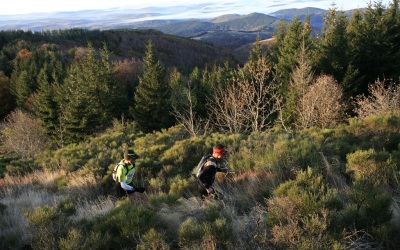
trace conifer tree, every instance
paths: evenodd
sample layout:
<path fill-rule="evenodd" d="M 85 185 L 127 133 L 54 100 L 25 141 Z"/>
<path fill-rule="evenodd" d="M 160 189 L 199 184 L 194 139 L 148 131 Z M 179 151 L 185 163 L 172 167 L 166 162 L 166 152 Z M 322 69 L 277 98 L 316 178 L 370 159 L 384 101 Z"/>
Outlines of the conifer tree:
<path fill-rule="evenodd" d="M 276 75 L 277 81 L 281 82 L 282 88 L 282 94 L 285 92 L 289 85 L 291 72 L 296 64 L 297 57 L 301 49 L 301 45 L 304 43 L 307 51 L 312 48 L 314 42 L 311 35 L 311 30 L 310 21 L 309 17 L 303 22 L 300 21 L 299 18 L 295 18 L 286 28 L 286 33 L 282 34 L 278 31 L 278 34 L 281 34 L 282 37 L 279 38 L 277 42 L 277 60 L 275 68 L 276 68 Z"/>
<path fill-rule="evenodd" d="M 112 123 L 112 118 L 117 118 L 121 115 L 118 111 L 119 106 L 125 95 L 121 94 L 115 80 L 115 73 L 109 58 L 109 53 L 105 45 L 100 51 L 100 57 L 96 56 L 96 50 L 89 44 L 85 55 L 81 58 L 74 61 L 70 68 L 65 82 L 62 87 L 60 94 L 61 100 L 60 104 L 61 114 L 61 126 L 65 129 L 66 139 L 70 142 L 80 141 L 87 135 L 104 130 Z"/>
<path fill-rule="evenodd" d="M 358 90 L 355 94 L 367 93 L 369 83 L 373 83 L 378 78 L 395 78 L 399 76 L 398 69 L 395 65 L 398 65 L 400 59 L 399 55 L 400 47 L 398 35 L 400 31 L 399 22 L 399 12 L 398 5 L 399 1 L 395 0 L 387 11 L 381 1 L 368 5 L 367 11 L 356 13 L 353 15 L 348 28 L 352 53 L 351 62 L 359 72 L 358 81 L 354 82 L 357 84 Z"/>
<path fill-rule="evenodd" d="M 53 76 L 57 76 L 59 79 L 63 79 L 65 74 L 65 61 L 64 54 L 58 46 L 52 46 L 48 45 L 32 51 L 32 52 L 25 49 L 21 49 L 13 63 L 14 63 L 14 70 L 11 77 L 11 82 L 12 94 L 16 97 L 17 106 L 31 111 L 31 107 L 27 104 L 27 102 L 37 90 L 39 86 L 39 75 L 45 73 L 51 83 Z M 42 72 L 44 68 L 45 72 Z"/>
<path fill-rule="evenodd" d="M 19 72 L 18 76 L 12 77 L 12 93 L 15 97 L 17 106 L 20 107 L 24 107 L 24 105 L 28 99 L 32 92 L 28 85 L 29 80 L 28 72 L 24 70 L 20 72 Z"/>
<path fill-rule="evenodd" d="M 173 113 L 178 123 L 183 125 L 187 132 L 193 136 L 197 136 L 204 131 L 202 124 L 202 120 L 197 111 L 199 104 L 198 99 L 195 95 L 196 92 L 200 92 L 197 89 L 201 83 L 200 72 L 196 67 L 190 76 L 190 78 L 187 82 L 183 80 L 182 74 L 175 69 L 171 72 L 170 77 L 170 84 L 172 91 L 171 98 L 171 104 L 173 109 Z M 204 110 L 204 105 L 205 104 L 201 103 L 202 107 Z"/>
<path fill-rule="evenodd" d="M 39 50 L 32 52 L 26 49 L 21 49 L 18 53 L 16 58 L 14 59 L 13 64 L 14 70 L 11 76 L 11 83 L 12 93 L 15 97 L 17 106 L 20 108 L 28 109 L 27 101 L 37 88 L 37 83 L 36 79 L 41 67 L 44 60 L 42 60 L 42 54 Z"/>
<path fill-rule="evenodd" d="M 150 40 L 146 47 L 146 52 L 143 61 L 144 72 L 141 78 L 139 76 L 139 83 L 136 89 L 134 100 L 136 100 L 132 111 L 134 119 L 138 125 L 139 129 L 144 132 L 160 131 L 163 128 L 167 128 L 176 123 L 171 113 L 172 109 L 169 99 L 170 91 L 166 77 L 166 70 L 160 61 L 156 60 L 154 55 L 152 42 Z"/>
<path fill-rule="evenodd" d="M 348 18 L 343 11 L 338 11 L 337 7 L 332 6 L 325 17 L 324 26 L 322 30 L 322 34 L 317 41 L 319 41 L 317 51 L 315 54 L 316 65 L 318 65 L 318 72 L 331 75 L 341 83 L 345 77 L 349 63 L 350 58 L 349 43 L 348 33 L 347 33 L 346 29 L 348 25 Z"/>
<path fill-rule="evenodd" d="M 298 57 L 297 64 L 291 75 L 290 87 L 287 92 L 286 97 L 287 97 L 284 109 L 286 113 L 286 120 L 281 122 L 285 125 L 294 125 L 299 128 L 304 128 L 308 126 L 310 119 L 306 111 L 309 107 L 304 106 L 300 101 L 306 94 L 307 89 L 311 85 L 314 80 L 314 73 L 310 64 L 310 59 L 303 43 Z"/>
<path fill-rule="evenodd" d="M 50 83 L 46 73 L 46 69 L 44 67 L 39 74 L 38 78 L 38 82 L 39 86 L 35 96 L 34 103 L 34 112 L 36 116 L 41 120 L 43 126 L 47 129 L 47 133 L 54 139 L 56 139 L 56 132 L 59 127 L 59 111 L 60 113 L 58 102 L 57 103 L 54 87 L 58 83 Z"/>
<path fill-rule="evenodd" d="M 170 102 L 174 110 L 174 114 L 176 110 L 177 111 L 179 112 L 184 108 L 186 100 L 185 99 L 185 95 L 186 83 L 183 78 L 183 75 L 179 72 L 177 68 L 173 68 L 169 75 L 169 84 L 171 88 Z"/>
<path fill-rule="evenodd" d="M 6 76 L 4 75 L 3 71 L 0 71 L 0 120 L 3 120 L 11 111 L 14 107 L 15 106 L 14 101 L 15 101 L 10 91 L 10 79 Z"/>
<path fill-rule="evenodd" d="M 249 58 L 248 61 L 257 62 L 261 57 L 263 53 L 262 52 L 262 45 L 260 41 L 260 36 L 257 36 L 255 43 L 255 45 L 252 49 L 249 54 Z"/>
<path fill-rule="evenodd" d="M 290 102 L 290 84 L 292 72 L 296 66 L 297 61 L 302 49 L 308 53 L 314 48 L 314 41 L 311 35 L 310 17 L 307 17 L 303 24 L 298 18 L 295 18 L 288 26 L 280 26 L 281 29 L 285 29 L 285 33 L 278 30 L 277 35 L 278 33 L 277 47 L 273 56 L 277 61 L 275 68 L 276 81 L 277 81 L 280 87 L 279 91 L 283 98 L 283 103 Z M 289 103 L 288 105 L 281 110 L 280 116 L 282 121 L 289 124 L 294 123 L 292 109 L 293 105 Z"/>
<path fill-rule="evenodd" d="M 194 103 L 194 112 L 200 117 L 204 118 L 207 116 L 206 105 L 207 99 L 209 96 L 210 91 L 210 87 L 207 79 L 206 78 L 206 74 L 196 67 L 189 76 L 189 83 L 188 87 L 189 87 L 192 94 L 193 99 Z"/>
<path fill-rule="evenodd" d="M 229 64 L 229 62 L 225 62 L 222 66 L 220 65 L 214 65 L 210 71 L 204 71 L 202 80 L 203 84 L 207 88 L 212 92 L 216 87 L 225 86 L 227 82 L 232 80 L 234 74 L 234 70 L 232 68 Z"/>

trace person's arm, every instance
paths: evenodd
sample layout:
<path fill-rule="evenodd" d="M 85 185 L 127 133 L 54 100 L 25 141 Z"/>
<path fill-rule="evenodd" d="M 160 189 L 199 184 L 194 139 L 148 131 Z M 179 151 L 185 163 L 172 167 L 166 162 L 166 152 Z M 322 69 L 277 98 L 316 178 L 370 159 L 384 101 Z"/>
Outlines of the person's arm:
<path fill-rule="evenodd" d="M 230 170 L 229 169 L 225 167 L 223 168 L 217 168 L 217 172 L 224 172 L 226 173 Z"/>
<path fill-rule="evenodd" d="M 134 187 L 130 185 L 128 185 L 125 181 L 121 181 L 123 182 L 120 182 L 120 184 L 123 189 L 131 191 L 134 190 Z"/>

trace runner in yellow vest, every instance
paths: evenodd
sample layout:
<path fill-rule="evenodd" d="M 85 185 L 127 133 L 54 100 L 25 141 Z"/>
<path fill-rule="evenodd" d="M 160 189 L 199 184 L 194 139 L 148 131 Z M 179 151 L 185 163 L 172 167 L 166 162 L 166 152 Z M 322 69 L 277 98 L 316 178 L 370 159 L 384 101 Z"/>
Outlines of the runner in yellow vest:
<path fill-rule="evenodd" d="M 133 181 L 133 177 L 136 171 L 135 166 L 135 160 L 140 157 L 132 150 L 128 150 L 124 152 L 124 159 L 119 162 L 116 171 L 116 185 L 115 183 L 116 189 L 116 193 L 118 197 L 122 197 L 132 193 L 137 192 L 143 193 L 146 189 L 139 187 L 135 187 L 132 182 Z"/>

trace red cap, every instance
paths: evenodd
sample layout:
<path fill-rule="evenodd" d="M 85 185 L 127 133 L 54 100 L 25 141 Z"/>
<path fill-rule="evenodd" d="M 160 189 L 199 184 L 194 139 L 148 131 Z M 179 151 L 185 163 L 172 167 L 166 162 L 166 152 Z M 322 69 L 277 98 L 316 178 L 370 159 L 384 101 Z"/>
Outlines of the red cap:
<path fill-rule="evenodd" d="M 224 147 L 220 148 L 213 148 L 213 153 L 215 153 L 222 154 L 226 152 L 224 151 L 226 151 Z"/>

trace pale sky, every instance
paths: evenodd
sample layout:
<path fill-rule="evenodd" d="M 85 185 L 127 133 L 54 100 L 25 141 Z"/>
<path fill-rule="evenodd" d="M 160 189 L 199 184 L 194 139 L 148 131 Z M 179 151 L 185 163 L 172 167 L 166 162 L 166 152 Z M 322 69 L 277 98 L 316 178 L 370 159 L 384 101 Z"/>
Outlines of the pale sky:
<path fill-rule="evenodd" d="M 339 10 L 346 10 L 367 7 L 369 2 L 374 2 L 377 0 L 195 0 L 104 0 L 38 0 L 8 0 L 1 3 L 0 15 L 8 15 L 34 13 L 86 10 L 94 10 L 112 8 L 122 8 L 128 6 L 135 9 L 139 9 L 147 7 L 171 7 L 171 11 L 178 7 L 194 5 L 201 5 L 201 10 L 196 11 L 196 15 L 201 15 L 202 11 L 206 15 L 212 12 L 218 12 L 218 14 L 227 14 L 231 13 L 240 14 L 248 14 L 253 12 L 257 12 L 267 14 L 278 10 L 292 8 L 315 7 L 323 9 L 329 9 L 334 1 Z M 384 5 L 388 6 L 391 0 L 381 0 Z M 173 15 L 179 16 L 178 11 Z M 197 19 L 199 16 L 195 16 Z"/>

